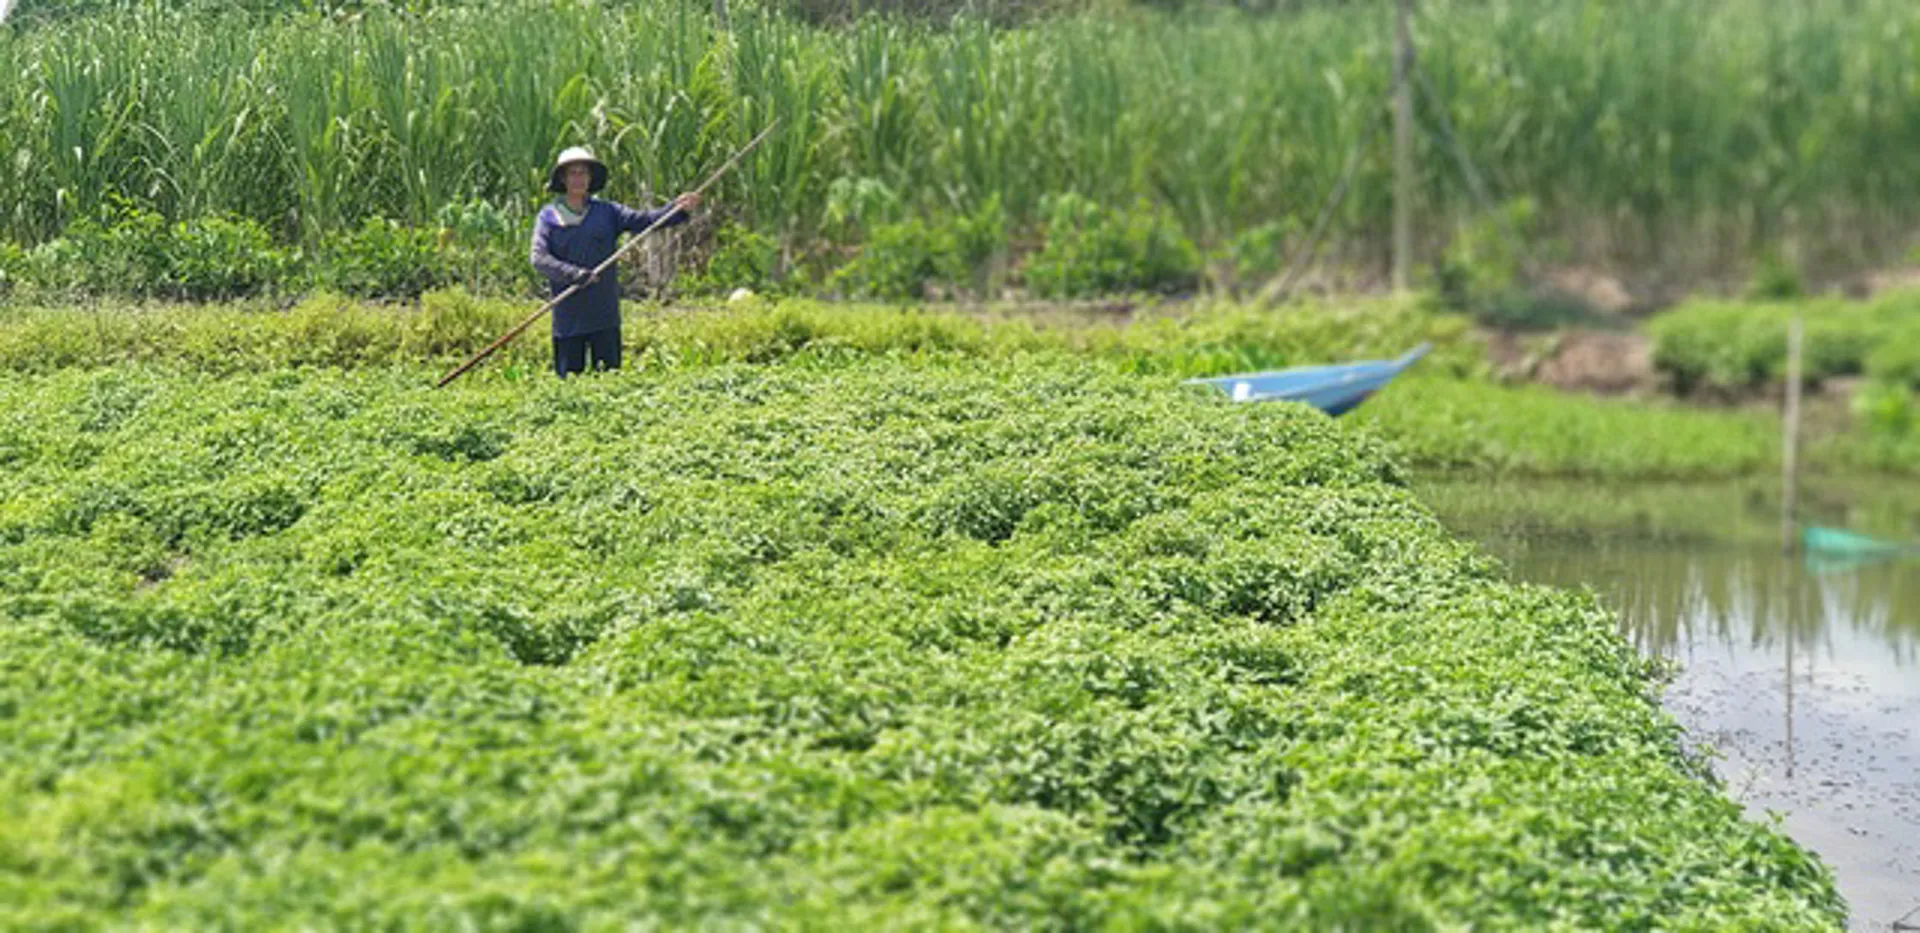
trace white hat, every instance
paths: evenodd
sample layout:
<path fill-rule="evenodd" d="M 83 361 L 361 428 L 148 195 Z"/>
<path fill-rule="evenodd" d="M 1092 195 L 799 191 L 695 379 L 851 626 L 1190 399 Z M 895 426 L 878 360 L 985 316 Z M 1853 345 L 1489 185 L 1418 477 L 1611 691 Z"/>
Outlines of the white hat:
<path fill-rule="evenodd" d="M 562 176 L 563 170 L 570 164 L 583 163 L 589 166 L 591 174 L 589 192 L 597 192 L 603 188 L 607 180 L 608 172 L 607 167 L 601 162 L 585 147 L 571 147 L 561 153 L 550 173 L 548 188 L 551 192 L 564 193 L 566 189 Z"/>

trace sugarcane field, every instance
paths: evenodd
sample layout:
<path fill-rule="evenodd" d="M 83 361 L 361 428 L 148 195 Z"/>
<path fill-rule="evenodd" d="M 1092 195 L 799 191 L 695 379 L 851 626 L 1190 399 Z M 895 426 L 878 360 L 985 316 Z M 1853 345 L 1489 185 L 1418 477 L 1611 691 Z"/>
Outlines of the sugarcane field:
<path fill-rule="evenodd" d="M 1920 4 L 1871 0 L 0 0 L 0 930 L 1821 930 L 1920 933 Z"/>

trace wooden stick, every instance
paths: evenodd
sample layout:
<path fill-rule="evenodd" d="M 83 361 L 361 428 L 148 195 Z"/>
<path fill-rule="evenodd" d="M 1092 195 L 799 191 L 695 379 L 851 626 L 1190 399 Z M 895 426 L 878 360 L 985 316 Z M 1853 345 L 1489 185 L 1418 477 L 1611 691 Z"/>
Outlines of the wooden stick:
<path fill-rule="evenodd" d="M 516 337 L 560 303 L 583 287 L 588 282 L 576 282 L 462 364 L 441 378 L 434 388 L 442 388 L 479 364 Z M 702 194 L 749 152 L 756 148 L 779 124 L 777 118 L 690 193 Z M 588 281 L 615 265 L 623 255 L 680 211 L 675 205 L 642 232 L 633 237 L 610 257 L 591 270 Z"/>
<path fill-rule="evenodd" d="M 1395 13 L 1394 102 L 1394 171 L 1392 287 L 1396 294 L 1404 294 L 1410 287 L 1413 248 L 1412 203 L 1414 189 L 1413 128 L 1413 90 L 1409 77 L 1415 57 L 1411 34 L 1412 0 L 1398 0 Z"/>
<path fill-rule="evenodd" d="M 1795 552 L 1798 484 L 1798 452 L 1801 416 L 1801 394 L 1803 339 L 1801 316 L 1796 312 L 1789 321 L 1788 338 L 1788 364 L 1784 412 L 1782 520 L 1782 548 L 1789 557 Z"/>

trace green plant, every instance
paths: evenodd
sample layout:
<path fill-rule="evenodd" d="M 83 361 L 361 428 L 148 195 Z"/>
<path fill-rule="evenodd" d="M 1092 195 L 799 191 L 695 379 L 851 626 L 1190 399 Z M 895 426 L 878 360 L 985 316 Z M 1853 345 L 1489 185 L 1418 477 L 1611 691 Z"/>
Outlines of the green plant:
<path fill-rule="evenodd" d="M 1920 404 L 1916 404 L 1913 389 L 1904 383 L 1870 382 L 1854 396 L 1852 403 L 1854 413 L 1873 437 L 1898 439 L 1910 435 L 1920 420 Z"/>
<path fill-rule="evenodd" d="M 207 301 L 255 294 L 290 284 L 297 262 L 288 252 L 275 247 L 264 230 L 250 219 L 230 217 L 211 217 L 174 225 L 167 236 L 167 267 L 164 284 L 156 283 L 155 291 L 168 297 Z"/>
<path fill-rule="evenodd" d="M 955 248 L 949 231 L 933 227 L 925 221 L 916 219 L 898 223 L 881 224 L 870 229 L 855 258 L 833 273 L 830 281 L 837 289 L 855 297 L 899 300 L 921 298 L 924 285 L 932 279 L 953 279 Z"/>
<path fill-rule="evenodd" d="M 276 247 L 261 226 L 246 218 L 217 216 L 170 224 L 154 212 L 125 199 L 114 198 L 100 217 L 75 221 L 62 238 L 40 245 L 30 252 L 16 251 L 12 276 L 41 293 L 212 301 L 258 294 L 290 283 L 299 265 L 291 253 Z"/>
<path fill-rule="evenodd" d="M 1578 296 L 1555 288 L 1554 287 L 1518 287 L 1497 293 L 1475 306 L 1473 315 L 1476 320 L 1490 327 L 1512 331 L 1542 331 L 1563 328 L 1593 321 L 1596 317 L 1592 308 Z"/>
<path fill-rule="evenodd" d="M 1874 379 L 1920 391 L 1920 330 L 1910 325 L 1895 329 L 1891 327 L 1867 355 L 1864 366 L 1865 374 Z M 1914 320 L 1920 323 L 1920 315 Z"/>
<path fill-rule="evenodd" d="M 1437 379 L 1426 373 L 1412 373 L 1399 379 L 1349 418 L 1391 440 L 1408 461 L 1428 468 L 1497 475 L 1582 477 L 1597 480 L 1685 480 L 1764 475 L 1779 463 L 1778 419 L 1751 412 L 1727 413 L 1689 409 L 1676 404 L 1569 396 L 1539 386 L 1505 387 L 1476 381 Z"/>
<path fill-rule="evenodd" d="M 828 187 L 823 221 L 828 230 L 837 231 L 845 238 L 857 238 L 862 232 L 885 226 L 899 220 L 903 211 L 901 197 L 882 180 L 866 177 L 842 177 L 834 180 Z"/>
<path fill-rule="evenodd" d="M 968 289 L 978 295 L 991 291 L 997 264 L 1007 250 L 1007 219 L 997 196 L 989 198 L 976 210 L 963 215 L 888 221 L 897 206 L 883 190 L 868 190 L 864 195 L 859 185 L 839 189 L 840 206 L 833 208 L 828 216 L 846 218 L 846 227 L 863 232 L 856 256 L 832 273 L 827 282 L 836 290 L 855 297 L 901 300 L 922 298 L 929 283 L 937 283 L 950 290 Z"/>
<path fill-rule="evenodd" d="M 1920 460 L 1920 399 L 1911 385 L 1903 381 L 1873 380 L 1862 387 L 1852 399 L 1852 411 L 1861 437 L 1855 457 L 1862 466 L 1892 472 L 1904 471 Z"/>
<path fill-rule="evenodd" d="M 631 305 L 625 312 L 635 353 L 670 366 L 781 359 L 793 354 L 812 359 L 930 353 L 997 360 L 1031 354 L 1082 356 L 1125 373 L 1192 376 L 1338 360 L 1356 355 L 1395 355 L 1426 339 L 1440 346 L 1425 363 L 1453 373 L 1472 372 L 1474 355 L 1458 319 L 1427 314 L 1411 303 L 1379 301 L 1325 306 L 1299 305 L 1280 315 L 1223 303 L 1137 313 L 1130 322 L 1047 315 L 981 316 L 962 312 L 786 299 L 697 309 Z M 28 372 L 137 359 L 173 370 L 221 373 L 309 365 L 348 367 L 398 365 L 421 360 L 456 361 L 476 348 L 460 341 L 502 331 L 527 314 L 526 302 L 438 289 L 424 295 L 418 309 L 409 305 L 359 301 L 324 292 L 311 295 L 286 314 L 263 314 L 232 306 L 164 306 L 137 313 L 79 314 L 65 307 L 27 309 L 0 324 L 0 371 Z M 508 356 L 531 362 L 549 351 L 537 341 L 522 340 L 507 346 Z"/>
<path fill-rule="evenodd" d="M 171 265 L 169 253 L 170 230 L 165 218 L 129 199 L 114 195 L 109 197 L 97 219 L 85 219 L 74 224 L 72 237 L 85 260 L 77 265 L 76 276 L 88 292 L 95 294 L 118 294 L 142 297 L 154 294 L 167 280 Z"/>
<path fill-rule="evenodd" d="M 1285 249 L 1299 232 L 1295 223 L 1288 221 L 1275 221 L 1258 225 L 1236 234 L 1214 252 L 1209 261 L 1214 277 L 1229 288 L 1240 288 L 1261 284 L 1284 273 Z"/>
<path fill-rule="evenodd" d="M 637 367 L 665 370 L 743 362 L 829 368 L 868 358 L 911 358 L 944 365 L 971 360 L 1075 358 L 1104 371 L 1148 377 L 1192 377 L 1396 355 L 1425 340 L 1436 345 L 1435 352 L 1345 422 L 1377 427 L 1412 467 L 1629 480 L 1768 475 L 1778 471 L 1777 421 L 1750 411 L 1691 410 L 1672 402 L 1595 399 L 1493 384 L 1465 317 L 1428 313 L 1417 300 L 1292 305 L 1282 313 L 1218 303 L 1137 313 L 1127 322 L 1073 315 L 989 314 L 781 299 L 773 301 L 666 308 L 638 305 L 626 310 L 628 352 Z M 19 375 L 138 362 L 172 373 L 226 374 L 306 367 L 353 368 L 376 372 L 395 366 L 427 365 L 438 375 L 526 315 L 527 303 L 447 290 L 426 293 L 417 307 L 315 295 L 282 314 L 227 307 L 148 307 L 137 314 L 38 308 L 13 309 L 0 324 L 0 371 Z M 1862 451 L 1865 432 L 1809 440 L 1811 462 L 1823 468 L 1873 466 L 1904 474 L 1914 471 L 1920 459 Z M 524 337 L 502 350 L 499 372 L 543 373 L 550 349 Z"/>
<path fill-rule="evenodd" d="M 674 281 L 675 289 L 683 294 L 698 296 L 725 295 L 738 288 L 746 288 L 760 294 L 776 294 L 795 285 L 785 274 L 781 245 L 776 239 L 738 224 L 724 224 L 714 232 L 712 250 L 699 271 L 684 271 Z"/>
<path fill-rule="evenodd" d="M 1757 261 L 1755 270 L 1746 290 L 1746 298 L 1751 301 L 1780 301 L 1801 298 L 1806 294 L 1803 276 L 1798 266 L 1776 249 L 1768 249 Z"/>
<path fill-rule="evenodd" d="M 90 250 L 85 242 L 92 230 L 83 221 L 75 225 L 69 236 L 43 243 L 25 252 L 20 267 L 20 283 L 33 292 L 56 298 L 76 297 L 89 290 L 89 283 L 103 279 L 97 261 L 101 254 Z"/>
<path fill-rule="evenodd" d="M 1124 213 L 1112 212 L 1083 196 L 1071 192 L 1047 197 L 1042 204 L 1046 239 L 1040 250 L 1028 258 L 1022 272 L 1027 286 L 1038 295 L 1048 297 L 1067 297 L 1126 290 L 1173 291 L 1191 287 L 1196 282 L 1200 264 L 1198 252 L 1164 214 L 1143 203 Z"/>
<path fill-rule="evenodd" d="M 510 211 L 481 199 L 444 204 L 437 213 L 439 264 L 458 275 L 467 291 L 475 293 L 494 291 L 521 293 L 531 291 L 539 278 L 526 260 L 524 223 Z"/>
<path fill-rule="evenodd" d="M 1538 206 L 1532 198 L 1518 198 L 1462 224 L 1431 271 L 1434 299 L 1441 308 L 1470 315 L 1483 324 L 1504 330 L 1544 330 L 1567 326 L 1590 316 L 1591 312 L 1580 299 L 1568 293 L 1524 281 L 1524 262 L 1532 249 L 1529 239 L 1537 234 Z"/>
<path fill-rule="evenodd" d="M 1011 220 L 1000 195 L 996 193 L 988 196 L 976 209 L 950 218 L 953 256 L 948 268 L 956 286 L 970 289 L 976 297 L 992 297 L 1001 283 L 1011 248 L 1009 241 Z"/>
<path fill-rule="evenodd" d="M 1530 199 L 1522 198 L 1503 205 L 1494 212 L 1478 214 L 1458 229 L 1434 267 L 1435 284 L 1443 303 L 1454 310 L 1468 311 L 1515 290 L 1519 285 L 1524 244 L 1519 238 L 1525 237 L 1537 214 L 1536 204 Z"/>
<path fill-rule="evenodd" d="M 451 280 L 448 270 L 443 264 L 436 237 L 432 230 L 411 228 L 387 219 L 370 218 L 353 232 L 330 237 L 322 243 L 315 265 L 318 282 L 324 287 L 355 296 L 414 296 Z"/>
<path fill-rule="evenodd" d="M 1646 327 L 1654 342 L 1654 362 L 1684 391 L 1699 387 L 1741 390 L 1783 378 L 1786 367 L 1787 328 L 1791 319 L 1799 316 L 1804 327 L 1803 373 L 1811 381 L 1868 372 L 1870 354 L 1884 353 L 1881 363 L 1890 376 L 1902 370 L 1908 336 L 1920 321 L 1920 303 L 1912 293 L 1894 292 L 1865 303 L 1820 298 L 1791 303 L 1753 304 L 1739 302 L 1693 301 L 1652 319 Z"/>
<path fill-rule="evenodd" d="M 0 296 L 13 292 L 20 288 L 28 272 L 29 262 L 27 251 L 17 244 L 0 239 Z"/>

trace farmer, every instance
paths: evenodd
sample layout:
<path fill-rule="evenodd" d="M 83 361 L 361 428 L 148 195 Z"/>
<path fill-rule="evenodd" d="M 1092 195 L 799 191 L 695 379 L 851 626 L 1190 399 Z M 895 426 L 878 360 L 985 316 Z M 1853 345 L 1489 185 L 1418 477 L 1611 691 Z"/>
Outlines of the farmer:
<path fill-rule="evenodd" d="M 562 152 L 550 175 L 548 189 L 562 196 L 539 212 L 531 242 L 531 265 L 548 280 L 551 294 L 556 296 L 574 284 L 585 283 L 582 288 L 554 307 L 552 322 L 555 370 L 560 377 L 586 370 L 589 352 L 596 369 L 617 369 L 622 361 L 617 266 L 596 277 L 591 271 L 614 253 L 620 231 L 642 232 L 664 217 L 670 217 L 663 226 L 683 224 L 702 201 L 698 194 L 683 194 L 667 207 L 643 212 L 589 195 L 603 188 L 609 171 L 585 148 L 575 147 Z"/>

